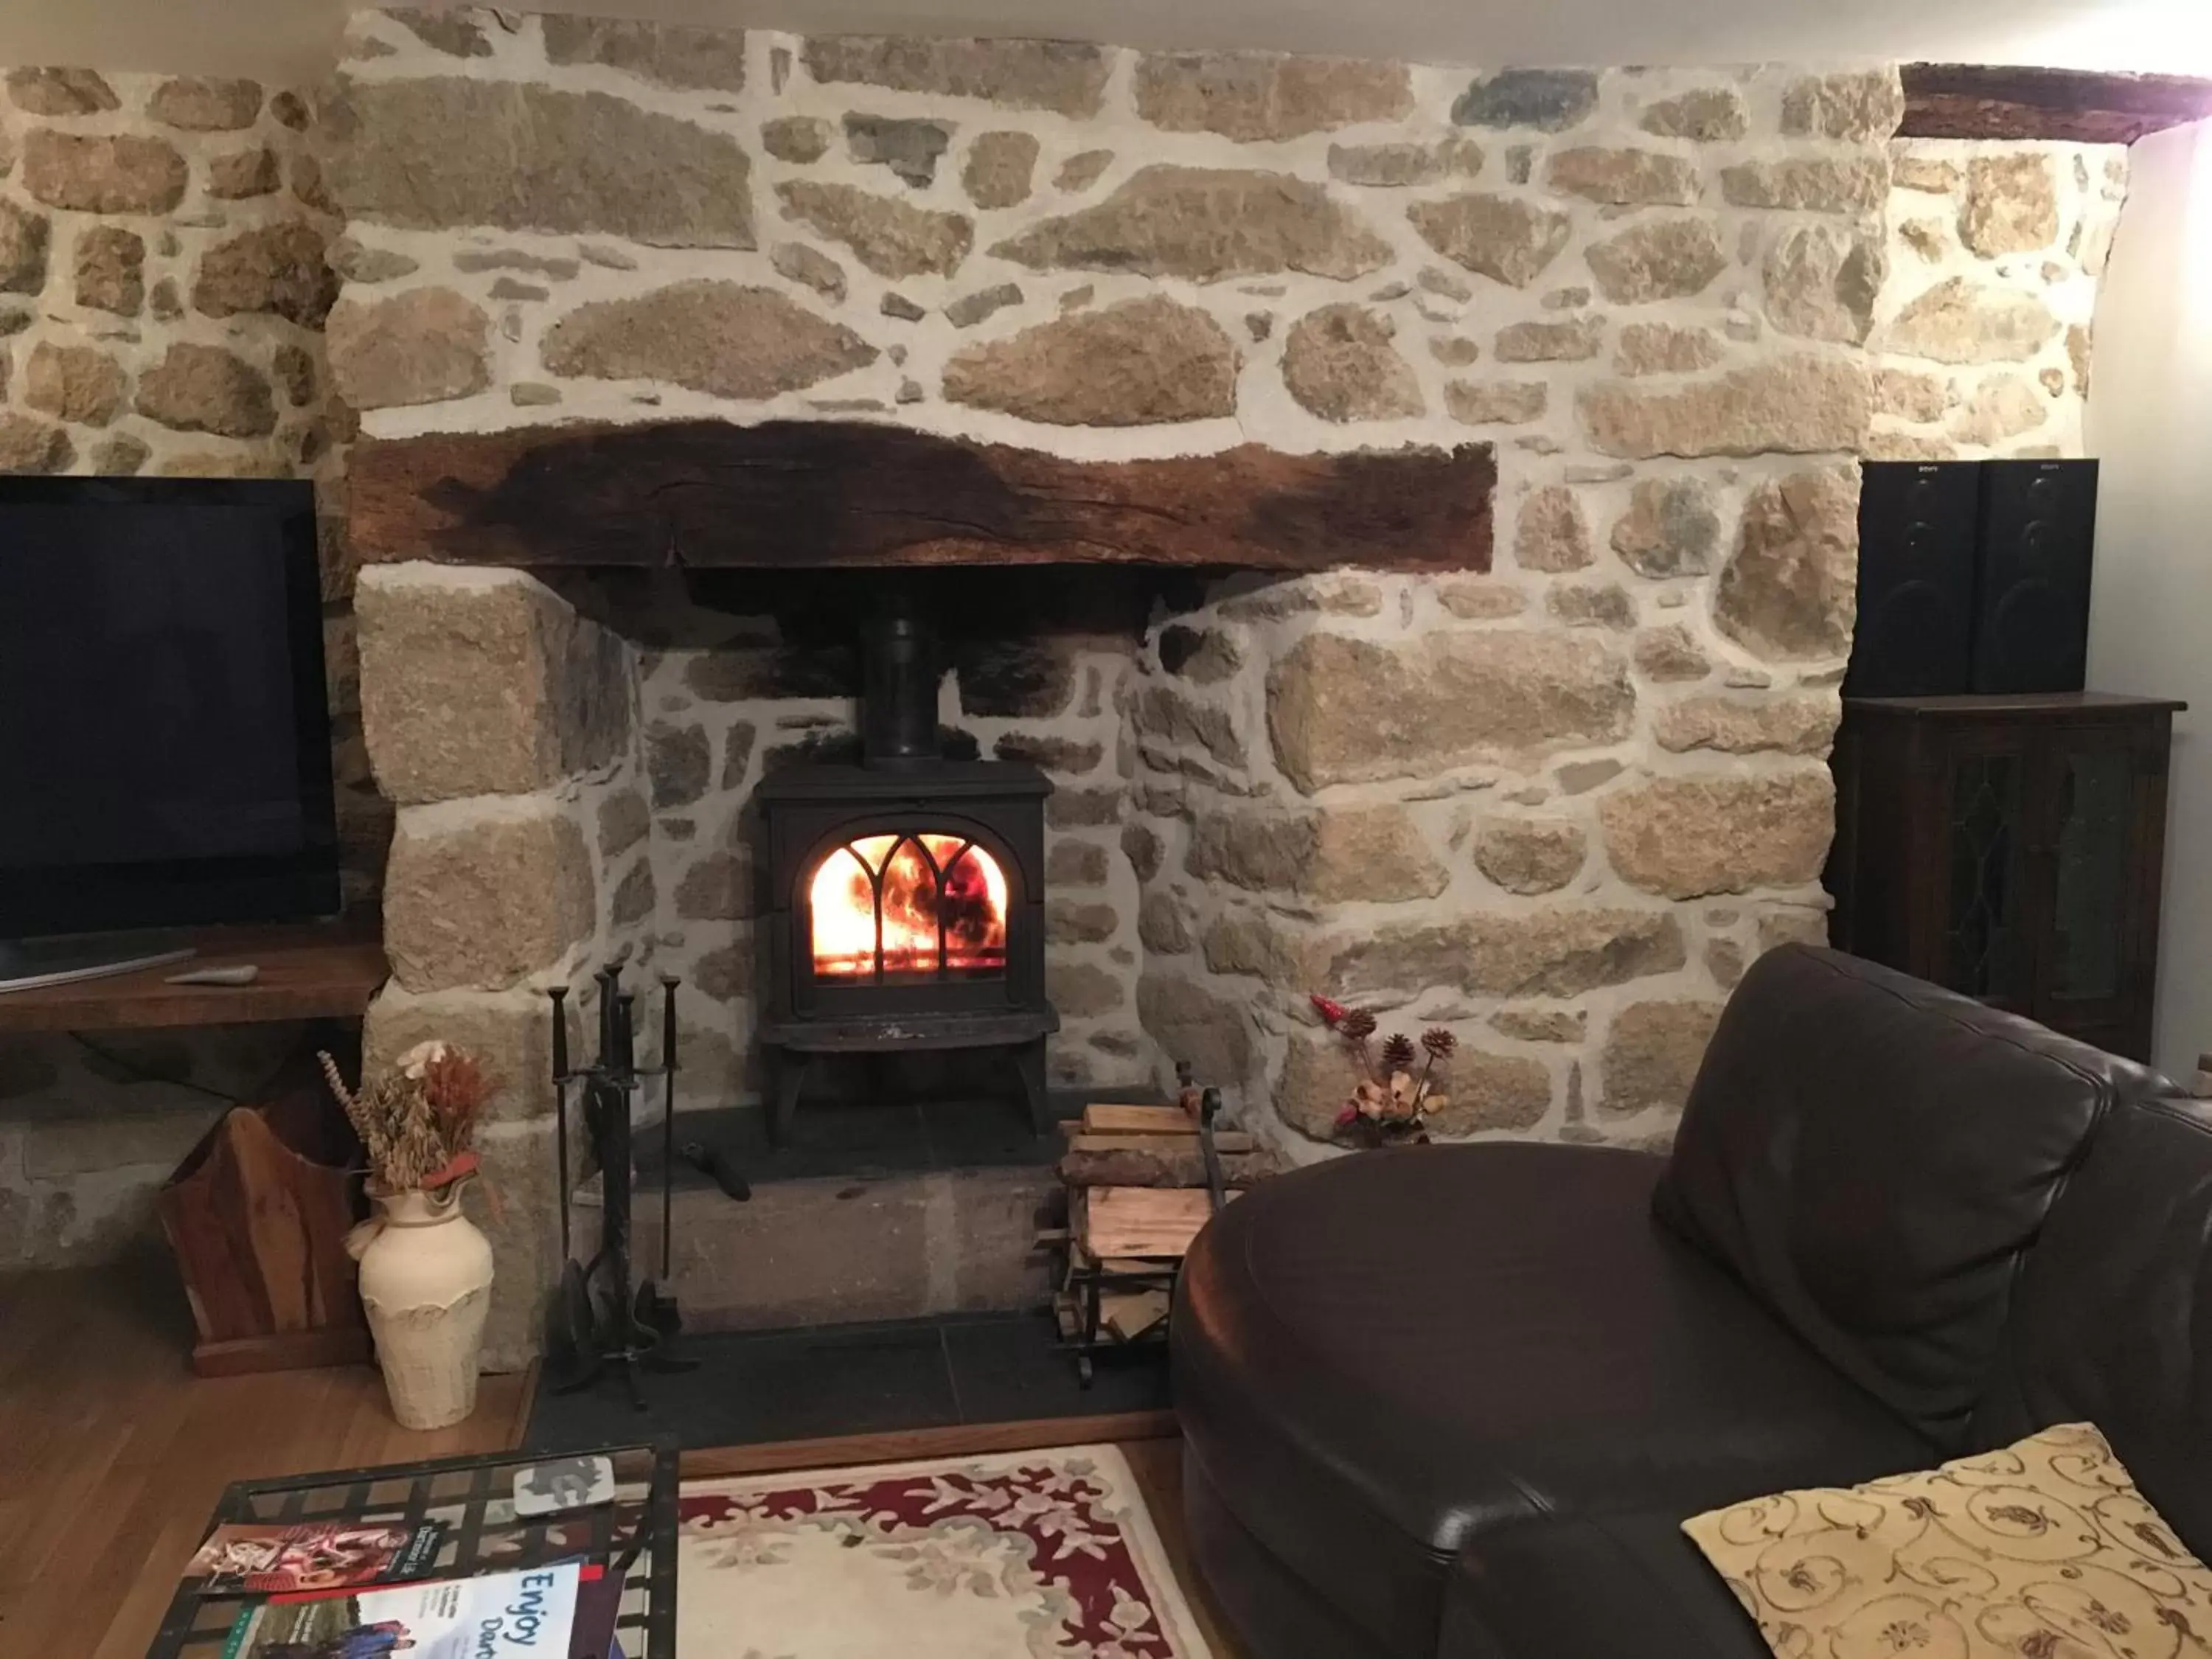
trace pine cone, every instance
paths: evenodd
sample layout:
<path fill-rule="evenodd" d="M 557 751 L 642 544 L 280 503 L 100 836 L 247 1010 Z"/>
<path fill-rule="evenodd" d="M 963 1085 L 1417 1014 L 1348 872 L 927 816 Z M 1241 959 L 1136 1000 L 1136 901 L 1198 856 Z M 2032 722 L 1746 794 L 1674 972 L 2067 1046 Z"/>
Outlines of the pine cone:
<path fill-rule="evenodd" d="M 1422 1047 L 1433 1060 L 1448 1060 L 1455 1050 L 1457 1040 L 1454 1033 L 1445 1028 L 1437 1027 L 1424 1031 L 1421 1039 Z"/>
<path fill-rule="evenodd" d="M 1345 1037 L 1354 1043 L 1364 1042 L 1374 1033 L 1377 1022 L 1371 1012 L 1353 1008 L 1344 1014 L 1337 1028 Z"/>
<path fill-rule="evenodd" d="M 1408 1070 L 1413 1063 L 1415 1051 L 1413 1042 L 1401 1033 L 1394 1033 L 1385 1040 L 1381 1050 L 1382 1065 L 1386 1074 Z"/>

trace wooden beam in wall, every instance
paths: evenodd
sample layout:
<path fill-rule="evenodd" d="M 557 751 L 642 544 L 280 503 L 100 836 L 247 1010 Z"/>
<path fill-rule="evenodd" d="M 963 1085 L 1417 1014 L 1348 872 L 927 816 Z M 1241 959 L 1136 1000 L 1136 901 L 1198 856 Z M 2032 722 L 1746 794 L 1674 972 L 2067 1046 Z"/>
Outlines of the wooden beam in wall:
<path fill-rule="evenodd" d="M 1348 565 L 1399 571 L 1487 570 L 1491 564 L 1496 461 L 1488 444 L 1297 456 L 1249 444 L 1210 455 L 1118 462 L 1072 460 L 1043 453 L 860 422 L 687 421 L 635 425 L 573 424 L 358 442 L 349 461 L 351 539 L 364 562 L 416 559 L 517 567 L 683 567 L 695 569 L 1067 563 L 1241 568 L 1292 574 Z"/>
<path fill-rule="evenodd" d="M 2130 75 L 2047 69 L 1913 63 L 1902 69 L 1906 110 L 1899 137 L 2130 143 L 2152 131 L 2212 118 L 2212 80 L 2166 75 Z"/>

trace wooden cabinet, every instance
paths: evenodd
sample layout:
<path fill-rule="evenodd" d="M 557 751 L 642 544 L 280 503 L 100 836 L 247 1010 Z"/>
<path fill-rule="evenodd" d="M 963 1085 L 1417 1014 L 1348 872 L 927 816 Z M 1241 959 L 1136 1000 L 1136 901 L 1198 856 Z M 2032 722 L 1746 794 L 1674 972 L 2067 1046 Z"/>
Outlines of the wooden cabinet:
<path fill-rule="evenodd" d="M 2021 1013 L 2118 1054 L 2145 1060 L 2150 1050 L 2172 717 L 2184 703 L 2091 693 L 1847 700 L 1832 763 L 1838 789 L 1838 835 L 1824 879 L 1836 902 L 1831 939 L 1840 948 Z"/>

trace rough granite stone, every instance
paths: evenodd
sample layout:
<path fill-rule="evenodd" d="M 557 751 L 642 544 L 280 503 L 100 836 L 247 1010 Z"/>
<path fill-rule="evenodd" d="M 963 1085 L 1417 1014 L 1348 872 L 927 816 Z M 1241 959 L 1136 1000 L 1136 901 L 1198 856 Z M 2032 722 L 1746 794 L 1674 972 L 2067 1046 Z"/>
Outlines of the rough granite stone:
<path fill-rule="evenodd" d="M 1245 765 L 1246 757 L 1231 716 L 1219 705 L 1191 697 L 1172 685 L 1156 684 L 1145 687 L 1127 702 L 1127 711 L 1131 729 L 1138 737 L 1153 738 L 1162 744 L 1203 750 L 1214 760 L 1231 768 Z"/>
<path fill-rule="evenodd" d="M 1743 97 L 1733 88 L 1717 87 L 1697 89 L 1655 104 L 1645 110 L 1638 124 L 1643 131 L 1656 136 L 1686 139 L 1700 143 L 1727 143 L 1742 139 L 1749 131 L 1749 113 Z"/>
<path fill-rule="evenodd" d="M 1638 304 L 1693 296 L 1705 291 L 1728 268 L 1729 261 L 1717 227 L 1709 219 L 1674 217 L 1644 222 L 1589 247 L 1586 256 L 1599 291 L 1615 304 Z"/>
<path fill-rule="evenodd" d="M 1703 749 L 1732 755 L 1776 751 L 1798 755 L 1825 754 L 1832 741 L 1841 711 L 1833 692 L 1746 701 L 1720 696 L 1694 697 L 1661 707 L 1655 714 L 1652 732 L 1660 746 L 1674 753 Z"/>
<path fill-rule="evenodd" d="M 98 476 L 132 476 L 138 473 L 150 456 L 150 447 L 141 440 L 129 434 L 115 434 L 106 438 L 94 447 L 90 457 L 93 473 Z"/>
<path fill-rule="evenodd" d="M 1028 199 L 1032 191 L 1034 170 L 1040 153 L 1040 141 L 1030 133 L 1006 131 L 981 133 L 970 144 L 962 174 L 963 186 L 971 202 L 980 209 L 994 210 L 1014 206 Z"/>
<path fill-rule="evenodd" d="M 954 328 L 964 329 L 975 326 L 1006 307 L 1021 304 L 1024 297 L 1022 289 L 1016 284 L 1006 282 L 963 295 L 944 307 L 944 314 Z"/>
<path fill-rule="evenodd" d="M 1703 181 L 1696 162 L 1675 155 L 1633 149 L 1586 147 L 1553 153 L 1544 175 L 1550 190 L 1611 205 L 1691 205 L 1698 200 Z"/>
<path fill-rule="evenodd" d="M 153 91 L 146 109 L 151 119 L 178 129 L 194 131 L 242 131 L 254 125 L 263 104 L 263 90 L 257 82 L 246 79 L 179 77 L 165 81 Z"/>
<path fill-rule="evenodd" d="M 1597 75 L 1585 70 L 1511 70 L 1474 82 L 1454 103 L 1450 117 L 1456 125 L 1489 128 L 1531 127 L 1547 132 L 1562 132 L 1577 125 L 1595 108 L 1599 89 Z"/>
<path fill-rule="evenodd" d="M 1140 1024 L 1170 1060 L 1189 1063 L 1196 1075 L 1237 1087 L 1248 1076 L 1252 1062 L 1252 1037 L 1242 1006 L 1212 994 L 1197 982 L 1181 975 L 1146 971 L 1138 981 L 1138 1008 Z"/>
<path fill-rule="evenodd" d="M 762 124 L 761 138 L 763 149 L 774 158 L 798 164 L 810 164 L 819 160 L 829 151 L 835 131 L 827 120 L 809 116 L 788 116 L 773 118 Z"/>
<path fill-rule="evenodd" d="M 1769 661 L 1822 660 L 1847 655 L 1855 612 L 1858 539 L 1859 472 L 1856 465 L 1791 475 L 1760 483 L 1747 502 L 1736 550 L 1714 586 L 1713 614 L 1717 628 L 1735 642 Z"/>
<path fill-rule="evenodd" d="M 1054 175 L 1054 185 L 1055 189 L 1064 193 L 1079 194 L 1087 190 L 1101 178 L 1112 165 L 1115 159 L 1114 152 L 1105 149 L 1091 149 L 1077 153 L 1064 161 Z"/>
<path fill-rule="evenodd" d="M 600 803 L 597 817 L 598 848 L 602 863 L 610 863 L 644 841 L 651 830 L 652 815 L 643 795 L 632 787 L 605 796 Z"/>
<path fill-rule="evenodd" d="M 678 918 L 687 921 L 741 921 L 752 919 L 758 911 L 757 873 L 748 852 L 742 848 L 710 854 L 688 869 L 678 884 L 675 901 Z"/>
<path fill-rule="evenodd" d="M 380 792 L 401 805 L 418 805 L 477 795 L 523 795 L 609 763 L 629 746 L 631 719 L 629 657 L 619 638 L 579 616 L 541 583 L 519 574 L 465 581 L 413 580 L 379 571 L 361 581 L 356 597 L 362 665 L 362 724 Z M 602 813 L 602 847 L 610 858 L 631 844 L 612 836 Z"/>
<path fill-rule="evenodd" d="M 1580 635 L 1486 630 L 1441 633 L 1399 646 L 1319 632 L 1304 637 L 1276 664 L 1267 678 L 1267 723 L 1278 763 L 1289 781 L 1307 794 L 1334 783 L 1431 776 L 1438 771 L 1480 760 L 1525 759 L 1565 748 L 1616 742 L 1628 732 L 1634 701 L 1624 660 L 1603 641 Z"/>
<path fill-rule="evenodd" d="M 426 1041 L 442 1041 L 461 1048 L 479 1061 L 492 1089 L 483 1112 L 487 1121 L 521 1121 L 550 1115 L 550 1038 L 545 999 L 534 992 L 481 993 L 460 990 L 416 997 L 390 985 L 370 1004 L 362 1033 L 365 1068 L 374 1074 L 394 1066 L 401 1055 Z"/>
<path fill-rule="evenodd" d="M 1893 68 L 1869 71 L 1800 78 L 1785 89 L 1783 106 L 1783 131 L 1791 137 L 1813 137 L 1856 143 L 1888 139 L 1897 130 L 1905 115 L 1905 104 L 1899 75 Z"/>
<path fill-rule="evenodd" d="M 1996 375 L 1983 381 L 1966 404 L 1953 413 L 1947 430 L 1960 442 L 1984 447 L 1994 446 L 2045 425 L 2049 417 L 2048 402 L 2029 382 L 2012 375 Z"/>
<path fill-rule="evenodd" d="M 102 224 L 87 227 L 76 238 L 74 252 L 74 293 L 77 305 L 125 316 L 138 315 L 143 303 L 145 244 L 141 235 L 119 227 Z"/>
<path fill-rule="evenodd" d="M 771 251 L 771 267 L 780 275 L 815 290 L 835 303 L 842 301 L 847 293 L 847 278 L 843 269 L 834 260 L 805 243 L 787 242 L 776 245 Z"/>
<path fill-rule="evenodd" d="M 9 410 L 0 410 L 0 474 L 46 475 L 64 471 L 74 461 L 74 448 L 66 429 Z"/>
<path fill-rule="evenodd" d="M 489 57 L 492 52 L 490 41 L 466 9 L 441 10 L 417 8 L 389 8 L 384 14 L 398 21 L 423 43 L 446 55 L 461 58 Z"/>
<path fill-rule="evenodd" d="M 1352 211 L 1333 198 L 1322 186 L 1279 173 L 1158 165 L 1145 167 L 1097 205 L 1044 222 L 992 247 L 993 255 L 1035 267 L 1121 271 L 1206 283 L 1292 270 L 1343 281 L 1362 276 L 1389 263 L 1392 251 Z"/>
<path fill-rule="evenodd" d="M 43 340 L 33 349 L 24 374 L 21 398 L 26 406 L 59 420 L 100 427 L 109 425 L 125 408 L 128 379 L 121 365 L 106 352 L 89 345 L 63 345 Z"/>
<path fill-rule="evenodd" d="M 1972 156 L 1967 162 L 1966 198 L 1957 223 L 1961 241 L 1975 253 L 1987 259 L 2041 250 L 2057 242 L 2061 227 L 2058 196 L 2049 158 L 2038 152 Z"/>
<path fill-rule="evenodd" d="M 1285 141 L 1355 123 L 1402 120 L 1413 108 L 1410 72 L 1404 64 L 1255 52 L 1148 53 L 1139 61 L 1133 82 L 1139 117 L 1165 131 L 1214 132 L 1241 142 Z"/>
<path fill-rule="evenodd" d="M 1235 413 L 1237 349 L 1226 333 L 1204 312 L 1158 295 L 1037 325 L 1006 338 L 965 347 L 946 364 L 942 393 L 948 400 L 1047 423 L 1071 426 L 1126 426 L 1229 416 Z"/>
<path fill-rule="evenodd" d="M 1723 196 L 1730 205 L 1745 208 L 1867 215 L 1880 213 L 1886 199 L 1889 180 L 1886 159 L 1861 156 L 1850 158 L 1803 158 L 1751 161 L 1725 168 L 1722 174 Z"/>
<path fill-rule="evenodd" d="M 1513 549 L 1514 563 L 1524 571 L 1549 573 L 1568 572 L 1586 568 L 1594 561 L 1589 531 L 1575 490 L 1566 486 L 1548 486 L 1534 491 L 1522 505 L 1517 519 Z"/>
<path fill-rule="evenodd" d="M 663 86 L 688 90 L 738 92 L 745 85 L 745 38 L 743 32 L 643 21 L 573 16 L 550 12 L 541 20 L 548 62 L 556 64 L 594 63 L 618 69 Z"/>
<path fill-rule="evenodd" d="M 1544 382 L 1480 382 L 1456 379 L 1445 385 L 1445 403 L 1448 414 L 1455 421 L 1466 425 L 1522 424 L 1540 418 L 1548 408 L 1548 387 Z"/>
<path fill-rule="evenodd" d="M 1437 604 L 1451 616 L 1464 620 L 1498 620 L 1524 613 L 1528 605 L 1528 596 L 1519 589 L 1501 583 L 1474 580 L 1442 581 L 1435 589 Z"/>
<path fill-rule="evenodd" d="M 973 223 L 965 216 L 923 209 L 848 185 L 794 179 L 776 186 L 785 219 L 804 222 L 817 231 L 847 245 L 864 266 L 891 280 L 929 274 L 947 275 L 957 270 L 972 247 Z"/>
<path fill-rule="evenodd" d="M 419 404 L 471 395 L 489 386 L 489 318 L 482 309 L 455 289 L 426 286 L 368 301 L 346 298 L 331 310 L 325 328 L 330 369 L 335 389 L 350 407 L 359 410 Z"/>
<path fill-rule="evenodd" d="M 681 725 L 657 720 L 644 732 L 646 766 L 653 808 L 660 812 L 693 805 L 705 795 L 713 781 L 714 757 L 712 744 L 703 727 L 696 723 Z"/>
<path fill-rule="evenodd" d="M 1546 593 L 1547 610 L 1553 618 L 1571 627 L 1597 627 L 1623 632 L 1634 629 L 1638 619 L 1634 599 L 1619 584 L 1573 584 L 1555 586 Z"/>
<path fill-rule="evenodd" d="M 1326 903 L 1361 901 L 1394 902 L 1436 897 L 1449 884 L 1448 875 L 1404 807 L 1390 805 L 1291 814 L 1267 809 L 1237 809 L 1203 812 L 1194 823 L 1184 868 L 1200 881 L 1220 881 L 1252 891 L 1282 890 Z"/>
<path fill-rule="evenodd" d="M 328 185 L 349 218 L 420 229 L 477 225 L 558 234 L 605 234 L 656 246 L 750 249 L 755 246 L 749 158 L 734 138 L 602 93 L 571 93 L 524 82 L 432 77 L 419 80 L 352 81 L 325 115 L 334 143 L 327 171 Z"/>
<path fill-rule="evenodd" d="M 1283 362 L 1284 382 L 1295 400 L 1312 415 L 1334 422 L 1413 417 L 1426 412 L 1418 376 L 1392 343 L 1396 330 L 1387 316 L 1351 302 L 1338 302 L 1311 311 L 1292 325 L 1285 339 Z"/>
<path fill-rule="evenodd" d="M 172 212 L 183 198 L 190 176 L 183 155 L 167 140 L 135 134 L 107 136 L 77 135 L 48 128 L 35 128 L 24 139 L 19 180 L 26 192 L 44 205 L 87 213 L 158 215 Z"/>
<path fill-rule="evenodd" d="M 1657 579 L 1702 574 L 1711 570 L 1722 526 L 1711 487 L 1694 477 L 1641 478 L 1632 489 L 1629 510 L 1613 526 L 1609 543 L 1626 562 L 1640 574 Z"/>
<path fill-rule="evenodd" d="M 1945 376 L 1897 368 L 1878 368 L 1875 379 L 1875 412 L 1924 424 L 1940 421 L 1953 404 L 1954 396 L 1950 381 Z"/>
<path fill-rule="evenodd" d="M 1473 995 L 1499 998 L 1579 996 L 1595 989 L 1678 970 L 1687 963 L 1686 945 L 1677 919 L 1668 908 L 1638 909 L 1553 905 L 1515 914 L 1490 911 L 1449 921 L 1388 924 L 1336 938 L 1330 942 L 1324 974 L 1302 982 L 1325 982 L 1334 994 L 1356 997 L 1384 991 L 1413 992 L 1431 986 L 1456 988 Z"/>
<path fill-rule="evenodd" d="M 1665 684 L 1701 680 L 1710 676 L 1713 664 L 1686 627 L 1675 623 L 1638 633 L 1632 648 L 1632 658 L 1638 672 L 1655 683 Z"/>
<path fill-rule="evenodd" d="M 1692 1000 L 1636 1002 L 1619 1011 L 1609 1027 L 1600 1060 L 1601 1091 L 1596 1105 L 1607 1117 L 1625 1117 L 1651 1109 L 1679 1114 L 1686 1100 L 1722 1010 L 1720 1003 Z"/>
<path fill-rule="evenodd" d="M 1013 107 L 1046 110 L 1079 118 L 1097 114 L 1112 63 L 1104 49 L 1085 43 L 1046 40 L 854 36 L 810 37 L 801 51 L 808 72 L 818 82 L 858 82 L 909 92 L 982 99 Z"/>
<path fill-rule="evenodd" d="M 917 118 L 896 118 L 848 112 L 843 121 L 848 155 L 858 165 L 881 165 L 908 185 L 925 189 L 934 182 L 937 164 L 950 146 L 953 130 L 945 123 Z"/>
<path fill-rule="evenodd" d="M 1515 198 L 1479 193 L 1464 193 L 1437 201 L 1419 202 L 1408 210 L 1408 217 L 1424 240 L 1438 253 L 1468 270 L 1517 289 L 1528 286 L 1549 266 L 1565 247 L 1572 230 L 1567 215 L 1535 206 Z"/>
<path fill-rule="evenodd" d="M 271 194 L 282 185 L 282 174 L 276 152 L 264 145 L 210 157 L 207 164 L 206 186 L 209 196 L 224 200 L 247 199 Z"/>
<path fill-rule="evenodd" d="M 1110 858 L 1107 848 L 1094 842 L 1060 837 L 1052 844 L 1046 860 L 1046 878 L 1048 888 L 1103 888 L 1109 882 Z"/>
<path fill-rule="evenodd" d="M 1805 355 L 1780 356 L 1677 390 L 1630 382 L 1601 383 L 1583 390 L 1577 401 L 1585 436 L 1601 453 L 1637 459 L 1794 453 L 1856 452 L 1863 441 L 1871 421 L 1871 386 L 1867 368 L 1857 361 Z"/>
<path fill-rule="evenodd" d="M 1180 623 L 1171 623 L 1161 629 L 1156 644 L 1161 665 L 1167 672 L 1200 684 L 1217 684 L 1231 678 L 1243 664 L 1243 654 L 1230 635 L 1213 629 L 1199 630 Z"/>
<path fill-rule="evenodd" d="M 1554 891 L 1568 884 L 1580 872 L 1588 854 L 1587 838 L 1581 827 L 1569 821 L 1491 817 L 1478 825 L 1472 854 L 1477 868 L 1495 884 L 1516 894 L 1534 895 Z"/>
<path fill-rule="evenodd" d="M 348 282 L 372 285 L 410 275 L 419 270 L 419 262 L 406 255 L 387 250 L 368 246 L 350 237 L 341 237 L 329 245 L 325 254 L 326 263 Z"/>
<path fill-rule="evenodd" d="M 1613 368 L 1623 376 L 1696 373 L 1717 366 L 1726 356 L 1726 344 L 1710 330 L 1655 323 L 1625 324 L 1619 333 Z"/>
<path fill-rule="evenodd" d="M 1522 1041 L 1565 1043 L 1581 1042 L 1586 1033 L 1589 1015 L 1583 1011 L 1534 1006 L 1500 1009 L 1491 1017 L 1490 1025 L 1503 1035 Z"/>
<path fill-rule="evenodd" d="M 610 920 L 615 927 L 632 927 L 653 915 L 659 901 L 653 866 L 649 860 L 640 860 L 621 879 L 611 900 Z"/>
<path fill-rule="evenodd" d="M 1140 902 L 1138 921 L 1139 940 L 1149 954 L 1166 956 L 1188 955 L 1196 945 L 1183 906 L 1176 895 L 1166 890 L 1155 888 L 1145 893 Z"/>
<path fill-rule="evenodd" d="M 31 212 L 0 197 L 0 292 L 36 295 L 42 291 L 47 276 L 51 221 L 47 216 Z M 29 313 L 9 313 L 10 316 L 22 315 L 27 324 Z"/>
<path fill-rule="evenodd" d="M 1516 363 L 1587 361 L 1599 356 L 1604 346 L 1607 323 L 1603 318 L 1584 316 L 1562 321 L 1530 320 L 1510 325 L 1500 331 L 1494 343 L 1493 355 L 1499 362 Z"/>
<path fill-rule="evenodd" d="M 1885 246 L 1880 237 L 1829 225 L 1810 223 L 1784 232 L 1770 247 L 1763 264 L 1767 317 L 1783 333 L 1856 345 L 1865 343 L 1871 328 L 1874 309 L 1889 271 Z"/>
<path fill-rule="evenodd" d="M 26 113 L 54 118 L 67 118 L 116 110 L 120 102 L 107 81 L 91 70 L 56 67 L 25 67 L 9 70 L 4 80 L 11 103 Z"/>
<path fill-rule="evenodd" d="M 1403 141 L 1360 144 L 1331 144 L 1327 156 L 1330 176 L 1344 183 L 1370 187 L 1395 188 L 1431 185 L 1455 178 L 1473 178 L 1480 173 L 1485 158 L 1480 147 L 1469 139 L 1451 139 L 1433 143 Z"/>
<path fill-rule="evenodd" d="M 539 351 L 547 371 L 562 378 L 663 380 L 722 398 L 758 400 L 811 386 L 872 362 L 880 354 L 852 330 L 817 316 L 773 289 L 696 278 L 631 298 L 587 303 L 569 313 L 547 331 Z"/>
<path fill-rule="evenodd" d="M 338 294 L 339 280 L 325 262 L 325 239 L 319 231 L 304 222 L 286 222 L 257 228 L 212 246 L 202 258 L 191 293 L 192 307 L 204 315 L 221 318 L 246 313 L 271 313 L 312 330 L 322 325 Z"/>
<path fill-rule="evenodd" d="M 1820 874 L 1833 832 L 1834 782 L 1826 768 L 1815 767 L 1781 773 L 1663 777 L 1614 791 L 1600 799 L 1598 811 L 1608 857 L 1621 878 L 1641 890 L 1677 900 L 1814 883 Z"/>
<path fill-rule="evenodd" d="M 398 984 L 416 994 L 459 988 L 506 989 L 556 966 L 569 951 L 589 937 L 595 921 L 596 896 L 589 854 L 578 825 L 547 804 L 503 805 L 463 818 L 426 823 L 413 812 L 402 813 L 392 848 L 384 893 L 385 943 Z"/>
<path fill-rule="evenodd" d="M 160 362 L 140 374 L 135 406 L 139 414 L 178 431 L 211 433 L 234 438 L 262 437 L 274 429 L 276 417 L 269 383 L 248 362 L 223 348 L 183 342 L 170 344 Z"/>
<path fill-rule="evenodd" d="M 1073 964 L 1048 960 L 1046 970 L 1046 993 L 1063 1018 L 1097 1018 L 1123 1007 L 1127 998 L 1120 975 L 1091 964 Z"/>

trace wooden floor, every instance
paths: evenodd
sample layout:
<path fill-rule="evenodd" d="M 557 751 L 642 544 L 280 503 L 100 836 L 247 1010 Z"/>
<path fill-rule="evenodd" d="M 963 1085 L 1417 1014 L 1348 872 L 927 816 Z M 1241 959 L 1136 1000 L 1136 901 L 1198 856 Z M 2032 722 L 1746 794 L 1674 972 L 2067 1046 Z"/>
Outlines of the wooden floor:
<path fill-rule="evenodd" d="M 237 1480 L 501 1449 L 519 1443 L 529 1407 L 523 1378 L 486 1378 L 476 1417 L 458 1429 L 420 1435 L 400 1429 L 388 1415 L 379 1376 L 368 1367 L 202 1380 L 188 1369 L 189 1325 L 173 1277 L 158 1261 L 135 1269 L 0 1276 L 0 1659 L 141 1659 L 222 1486 Z M 1237 1659 L 1189 1565 L 1182 1524 L 1179 1444 L 1151 1416 L 1081 1425 L 1081 1438 L 1115 1438 L 1131 1462 L 1173 1566 L 1217 1659 Z M 878 1461 L 1066 1442 L 1068 1425 L 967 1432 L 977 1444 L 954 1443 L 947 1431 L 686 1456 L 687 1472 L 708 1473 Z"/>

